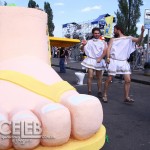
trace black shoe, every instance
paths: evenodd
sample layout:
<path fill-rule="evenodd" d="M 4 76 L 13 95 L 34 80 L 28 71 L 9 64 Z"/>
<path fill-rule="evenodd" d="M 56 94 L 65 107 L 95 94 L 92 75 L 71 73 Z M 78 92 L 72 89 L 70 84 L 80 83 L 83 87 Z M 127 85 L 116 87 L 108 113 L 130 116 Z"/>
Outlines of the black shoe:
<path fill-rule="evenodd" d="M 88 91 L 88 95 L 92 95 L 92 92 L 90 91 Z"/>
<path fill-rule="evenodd" d="M 102 98 L 102 92 L 98 92 L 98 94 L 97 94 L 99 98 Z"/>

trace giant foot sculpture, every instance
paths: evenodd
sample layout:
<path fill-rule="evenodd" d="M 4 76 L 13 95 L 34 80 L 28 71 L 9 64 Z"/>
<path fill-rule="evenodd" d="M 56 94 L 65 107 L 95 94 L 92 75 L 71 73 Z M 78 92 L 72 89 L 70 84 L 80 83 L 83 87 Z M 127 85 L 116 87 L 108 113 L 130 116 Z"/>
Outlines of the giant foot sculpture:
<path fill-rule="evenodd" d="M 69 146 L 73 144 L 71 150 L 80 149 L 91 148 L 96 150 L 103 146 L 105 135 L 105 129 L 102 125 L 103 113 L 101 104 L 96 97 L 82 94 L 80 94 L 69 84 L 61 79 L 49 64 L 48 51 L 48 47 L 46 31 L 47 17 L 46 13 L 39 10 L 26 8 L 12 7 L 0 7 L 0 39 L 1 43 L 0 58 L 0 102 L 2 105 L 0 109 L 0 149 L 7 149 L 11 148 L 20 149 L 48 149 L 48 148 L 60 150 L 64 149 L 66 150 L 70 148 Z M 75 143 L 79 142 L 79 144 Z"/>

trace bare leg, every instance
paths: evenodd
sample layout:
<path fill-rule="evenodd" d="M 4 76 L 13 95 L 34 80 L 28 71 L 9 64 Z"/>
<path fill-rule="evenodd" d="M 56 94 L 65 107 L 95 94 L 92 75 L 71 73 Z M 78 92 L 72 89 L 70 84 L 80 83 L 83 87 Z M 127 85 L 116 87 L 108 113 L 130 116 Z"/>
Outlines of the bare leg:
<path fill-rule="evenodd" d="M 106 101 L 107 101 L 107 94 L 109 86 L 112 80 L 112 76 L 111 75 L 109 76 L 108 77 L 105 82 L 103 96 L 103 100 Z"/>
<path fill-rule="evenodd" d="M 130 78 L 130 74 L 125 74 L 124 77 L 125 82 L 124 85 L 124 93 L 125 99 L 128 99 L 129 97 L 130 84 L 131 80 Z"/>
<path fill-rule="evenodd" d="M 89 68 L 88 69 L 88 84 L 87 82 L 88 86 L 88 92 L 91 92 L 92 88 L 92 84 L 93 76 L 93 69 Z"/>
<path fill-rule="evenodd" d="M 97 84 L 98 88 L 98 92 L 101 92 L 102 82 L 102 71 L 100 71 L 96 70 Z"/>
<path fill-rule="evenodd" d="M 124 87 L 124 96 L 125 98 L 124 102 L 131 103 L 135 101 L 129 97 L 130 85 L 131 81 L 130 74 L 125 74 L 124 77 L 125 82 Z"/>

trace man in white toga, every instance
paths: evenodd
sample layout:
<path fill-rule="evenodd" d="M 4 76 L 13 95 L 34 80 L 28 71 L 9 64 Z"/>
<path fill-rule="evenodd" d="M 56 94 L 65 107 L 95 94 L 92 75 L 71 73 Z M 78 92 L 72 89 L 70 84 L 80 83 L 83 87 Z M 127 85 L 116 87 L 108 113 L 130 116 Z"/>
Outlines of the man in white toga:
<path fill-rule="evenodd" d="M 93 38 L 87 41 L 83 40 L 82 43 L 81 49 L 84 50 L 85 53 L 87 57 L 85 58 L 81 64 L 82 65 L 88 69 L 88 94 L 92 95 L 92 83 L 93 75 L 94 71 L 96 71 L 96 75 L 98 82 L 97 81 L 98 87 L 98 97 L 102 97 L 101 89 L 102 77 L 102 70 L 104 70 L 106 65 L 104 60 L 103 59 L 106 54 L 107 48 L 106 42 L 105 41 L 100 39 L 101 34 L 100 33 L 100 29 L 96 27 L 92 29 Z"/>
<path fill-rule="evenodd" d="M 122 29 L 117 25 L 115 25 L 114 28 L 114 36 L 118 38 L 112 38 L 109 43 L 109 45 L 107 50 L 107 54 L 108 72 L 108 77 L 105 83 L 103 97 L 103 102 L 107 102 L 107 93 L 109 85 L 112 80 L 112 76 L 114 76 L 117 74 L 123 74 L 124 76 L 125 83 L 124 88 L 124 102 L 128 103 L 132 103 L 135 101 L 129 97 L 130 82 L 131 82 L 130 76 L 131 72 L 129 62 L 128 64 L 127 60 L 132 52 L 135 51 L 135 43 L 140 43 L 142 40 L 144 31 L 144 27 L 142 26 L 141 30 L 141 34 L 138 39 L 131 36 L 125 36 Z"/>

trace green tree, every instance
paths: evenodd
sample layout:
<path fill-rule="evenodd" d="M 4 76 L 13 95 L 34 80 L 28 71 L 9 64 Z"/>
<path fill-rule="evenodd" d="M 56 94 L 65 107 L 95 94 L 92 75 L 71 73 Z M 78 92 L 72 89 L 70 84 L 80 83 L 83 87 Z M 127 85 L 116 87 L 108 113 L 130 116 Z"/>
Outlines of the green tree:
<path fill-rule="evenodd" d="M 54 36 L 53 33 L 55 27 L 53 21 L 53 13 L 51 8 L 49 2 L 44 2 L 44 11 L 47 13 L 48 17 L 48 28 L 49 34 L 50 36 Z"/>
<path fill-rule="evenodd" d="M 7 2 L 5 0 L 4 2 L 4 6 L 7 6 Z"/>
<path fill-rule="evenodd" d="M 35 8 L 40 6 L 37 4 L 35 4 L 37 3 L 33 0 L 29 0 L 28 5 L 29 8 Z"/>
<path fill-rule="evenodd" d="M 125 34 L 128 35 L 136 35 L 137 29 L 136 25 L 139 20 L 140 16 L 141 16 L 140 7 L 141 6 L 143 5 L 143 1 L 141 0 L 118 0 L 118 4 L 119 10 L 117 10 L 116 14 L 115 12 L 117 20 L 117 24 L 123 28 Z"/>

